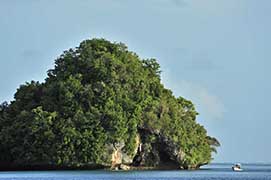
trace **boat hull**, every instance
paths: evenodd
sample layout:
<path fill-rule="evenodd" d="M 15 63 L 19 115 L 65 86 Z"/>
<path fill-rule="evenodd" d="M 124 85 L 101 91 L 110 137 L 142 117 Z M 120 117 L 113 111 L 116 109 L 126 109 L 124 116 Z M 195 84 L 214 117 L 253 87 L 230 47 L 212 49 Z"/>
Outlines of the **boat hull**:
<path fill-rule="evenodd" d="M 243 171 L 243 169 L 236 167 L 232 167 L 232 170 L 235 171 Z"/>

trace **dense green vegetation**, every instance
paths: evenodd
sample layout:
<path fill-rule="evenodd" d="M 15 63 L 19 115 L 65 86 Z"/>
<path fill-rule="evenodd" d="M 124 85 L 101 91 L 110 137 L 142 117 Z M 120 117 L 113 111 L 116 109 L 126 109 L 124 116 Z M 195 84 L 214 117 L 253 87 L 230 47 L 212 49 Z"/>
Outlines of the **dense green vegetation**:
<path fill-rule="evenodd" d="M 114 144 L 120 142 L 125 142 L 125 150 L 130 154 L 134 153 L 136 137 L 140 128 L 148 129 L 152 132 L 158 132 L 174 142 L 185 153 L 185 157 L 181 163 L 187 166 L 206 163 L 210 162 L 212 153 L 219 144 L 216 139 L 208 136 L 206 130 L 196 122 L 197 113 L 192 102 L 181 97 L 175 98 L 171 91 L 165 88 L 160 82 L 160 67 L 155 59 L 142 60 L 135 53 L 128 51 L 126 46 L 121 43 L 112 43 L 103 39 L 84 40 L 77 48 L 66 51 L 55 61 L 55 67 L 48 71 L 48 76 L 43 83 L 33 81 L 20 86 L 15 94 L 13 102 L 3 103 L 0 107 L 0 160 L 1 164 L 36 165 L 81 166 L 92 164 L 98 164 L 102 162 L 102 154 L 106 144 Z"/>

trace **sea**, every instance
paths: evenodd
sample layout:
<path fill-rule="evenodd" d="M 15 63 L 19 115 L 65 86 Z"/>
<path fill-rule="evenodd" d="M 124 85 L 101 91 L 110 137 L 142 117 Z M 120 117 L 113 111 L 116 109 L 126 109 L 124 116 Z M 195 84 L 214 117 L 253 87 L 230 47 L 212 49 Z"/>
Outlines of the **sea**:
<path fill-rule="evenodd" d="M 211 164 L 203 167 L 199 170 L 193 170 L 189 171 L 181 170 L 156 170 L 134 171 L 118 171 L 96 170 L 87 170 L 55 171 L 4 171 L 0 172 L 0 180 L 180 180 L 234 180 L 271 180 L 271 164 L 242 164 L 243 172 L 233 172 L 231 169 L 232 164 L 225 163 L 223 164 Z"/>

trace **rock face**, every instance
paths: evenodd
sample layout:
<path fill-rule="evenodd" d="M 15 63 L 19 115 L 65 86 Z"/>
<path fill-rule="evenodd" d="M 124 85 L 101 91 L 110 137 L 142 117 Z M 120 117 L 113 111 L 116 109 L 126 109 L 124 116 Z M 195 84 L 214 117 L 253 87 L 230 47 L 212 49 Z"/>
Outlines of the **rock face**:
<path fill-rule="evenodd" d="M 125 150 L 125 143 L 121 142 L 107 145 L 104 154 L 103 161 L 102 165 L 114 170 L 124 170 L 137 169 L 146 168 L 169 169 L 188 169 L 194 167 L 188 167 L 183 164 L 183 161 L 185 157 L 185 153 L 178 147 L 169 139 L 158 132 L 153 132 L 147 129 L 141 128 L 136 138 L 136 142 L 134 152 L 131 156 Z"/>
<path fill-rule="evenodd" d="M 124 170 L 130 170 L 130 166 L 122 164 L 119 166 L 119 169 Z"/>
<path fill-rule="evenodd" d="M 141 148 L 137 153 L 134 159 L 133 164 L 135 166 L 143 166 L 159 168 L 164 169 L 176 169 L 181 168 L 182 161 L 184 157 L 185 154 L 174 144 L 168 139 L 161 134 L 157 132 L 152 132 L 147 129 L 140 129 L 141 143 Z"/>
<path fill-rule="evenodd" d="M 138 135 L 135 142 L 136 142 L 134 152 L 132 155 L 129 155 L 125 150 L 125 143 L 123 142 L 116 143 L 114 144 L 110 144 L 106 145 L 106 146 L 102 160 L 103 161 L 102 165 L 106 167 L 110 167 L 112 169 L 119 169 L 128 170 L 127 166 L 128 168 L 131 164 L 132 165 L 135 154 L 139 151 L 138 150 L 140 143 L 140 136 Z"/>

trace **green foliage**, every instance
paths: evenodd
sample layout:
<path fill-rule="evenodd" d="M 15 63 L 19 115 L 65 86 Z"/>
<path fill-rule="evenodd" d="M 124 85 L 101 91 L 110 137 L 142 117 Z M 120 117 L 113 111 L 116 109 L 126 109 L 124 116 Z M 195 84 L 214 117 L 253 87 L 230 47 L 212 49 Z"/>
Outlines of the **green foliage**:
<path fill-rule="evenodd" d="M 15 99 L 9 104 L 5 103 L 0 106 L 0 161 L 18 164 L 81 166 L 98 163 L 102 163 L 102 154 L 106 144 L 125 142 L 124 150 L 133 155 L 136 145 L 136 138 L 139 128 L 146 128 L 154 132 L 158 132 L 170 139 L 186 154 L 183 164 L 187 165 L 195 165 L 211 161 L 211 153 L 219 143 L 216 139 L 208 136 L 205 129 L 196 122 L 197 113 L 192 102 L 181 97 L 177 98 L 173 96 L 171 91 L 163 87 L 160 80 L 160 67 L 155 59 L 148 59 L 142 60 L 134 53 L 129 51 L 123 43 L 112 43 L 103 39 L 84 40 L 78 48 L 66 50 L 55 62 L 55 68 L 48 71 L 48 76 L 43 84 L 33 81 L 20 86 L 15 95 Z M 150 144 L 154 139 L 149 137 Z"/>

